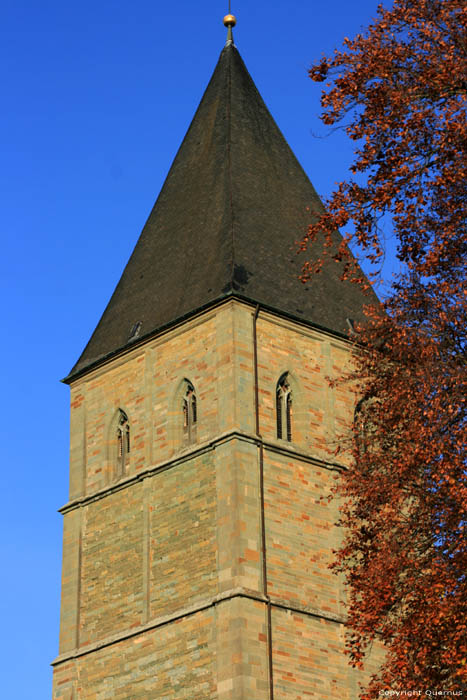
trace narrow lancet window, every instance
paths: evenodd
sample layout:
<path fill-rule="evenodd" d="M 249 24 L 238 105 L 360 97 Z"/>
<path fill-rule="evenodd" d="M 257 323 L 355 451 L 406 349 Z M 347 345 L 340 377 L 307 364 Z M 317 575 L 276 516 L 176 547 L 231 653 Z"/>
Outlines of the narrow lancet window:
<path fill-rule="evenodd" d="M 366 397 L 360 400 L 356 407 L 354 415 L 354 435 L 358 452 L 360 457 L 371 451 L 372 446 L 377 446 L 376 429 L 375 420 L 376 422 L 376 412 L 378 405 L 374 397 Z"/>
<path fill-rule="evenodd" d="M 292 399 L 290 390 L 289 390 L 286 397 L 286 420 L 287 438 L 288 442 L 292 440 L 291 413 L 292 413 Z"/>
<path fill-rule="evenodd" d="M 195 391 L 193 386 L 190 382 L 185 381 L 184 395 L 182 400 L 183 422 L 183 435 L 185 444 L 189 444 L 195 441 L 196 437 L 197 413 L 197 400 Z"/>
<path fill-rule="evenodd" d="M 279 385 L 276 391 L 276 410 L 277 432 L 277 437 L 281 439 L 283 435 L 282 428 L 282 391 Z"/>
<path fill-rule="evenodd" d="M 292 393 L 288 379 L 288 375 L 286 372 L 279 380 L 276 390 L 276 414 L 277 436 L 280 439 L 285 439 L 290 442 L 292 439 Z"/>
<path fill-rule="evenodd" d="M 130 450 L 130 426 L 128 418 L 125 412 L 120 409 L 119 412 L 117 430 L 117 453 L 118 469 L 119 475 L 123 474 L 128 461 Z"/>

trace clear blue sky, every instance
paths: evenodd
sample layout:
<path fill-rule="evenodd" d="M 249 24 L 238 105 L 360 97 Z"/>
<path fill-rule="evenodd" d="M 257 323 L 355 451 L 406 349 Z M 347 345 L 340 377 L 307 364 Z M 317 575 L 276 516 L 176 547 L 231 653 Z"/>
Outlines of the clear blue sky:
<path fill-rule="evenodd" d="M 226 38 L 222 20 L 228 4 L 219 0 L 164 2 L 151 0 L 66 3 L 55 0 L 3 0 L 0 25 L 1 123 L 0 131 L 1 275 L 3 341 L 1 347 L 3 504 L 0 512 L 3 566 L 0 579 L 2 686 L 2 697 L 17 700 L 49 700 L 51 696 L 51 660 L 57 655 L 61 550 L 61 517 L 56 511 L 67 499 L 68 471 L 68 388 L 58 382 L 70 370 L 91 334 L 126 263 L 210 77 Z M 345 177 L 352 150 L 341 134 L 328 136 L 318 120 L 320 87 L 307 78 L 307 68 L 314 59 L 340 45 L 344 35 L 352 36 L 375 15 L 377 0 L 335 0 L 327 4 L 308 0 L 233 0 L 232 10 L 238 19 L 235 41 L 268 107 L 321 195 L 328 194 L 334 182 Z"/>

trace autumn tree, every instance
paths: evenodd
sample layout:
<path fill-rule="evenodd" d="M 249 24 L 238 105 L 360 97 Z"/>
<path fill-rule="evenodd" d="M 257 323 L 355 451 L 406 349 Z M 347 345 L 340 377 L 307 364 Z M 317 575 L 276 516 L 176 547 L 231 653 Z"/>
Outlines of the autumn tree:
<path fill-rule="evenodd" d="M 367 308 L 367 320 L 354 337 L 354 370 L 339 380 L 353 382 L 361 398 L 355 416 L 353 448 L 355 465 L 341 477 L 336 490 L 342 501 L 341 522 L 347 533 L 333 566 L 344 573 L 348 586 L 348 650 L 352 664 L 360 665 L 371 643 L 379 638 L 386 648 L 385 664 L 361 697 L 374 699 L 382 689 L 461 691 L 467 683 L 467 474 L 465 452 L 466 406 L 466 188 L 467 3 L 463 0 L 395 0 L 391 8 L 379 7 L 377 17 L 361 35 L 345 40 L 343 49 L 313 66 L 309 74 L 314 81 L 327 81 L 322 100 L 324 125 L 344 129 L 357 146 L 350 178 L 340 184 L 326 203 L 326 210 L 308 232 L 301 248 L 324 239 L 322 259 L 333 254 L 332 231 L 341 229 L 349 246 L 355 243 L 373 279 L 379 277 L 385 250 L 384 236 L 392 235 L 401 271 L 388 283 L 381 308 Z M 336 255 L 346 261 L 344 274 L 365 287 L 369 282 L 359 277 L 345 244 Z M 319 271 L 319 264 L 305 263 L 303 281 Z"/>

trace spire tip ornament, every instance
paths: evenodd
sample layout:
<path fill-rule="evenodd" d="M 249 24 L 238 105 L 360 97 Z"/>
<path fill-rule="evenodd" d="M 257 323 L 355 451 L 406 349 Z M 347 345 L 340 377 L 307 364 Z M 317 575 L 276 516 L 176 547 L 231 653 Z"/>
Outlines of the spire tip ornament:
<path fill-rule="evenodd" d="M 236 17 L 229 12 L 223 19 L 223 23 L 228 29 L 226 46 L 232 44 L 233 44 L 233 34 L 232 29 L 236 24 Z"/>
<path fill-rule="evenodd" d="M 236 20 L 235 16 L 231 14 L 228 14 L 224 17 L 223 22 L 224 26 L 229 27 L 234 27 L 236 24 Z"/>

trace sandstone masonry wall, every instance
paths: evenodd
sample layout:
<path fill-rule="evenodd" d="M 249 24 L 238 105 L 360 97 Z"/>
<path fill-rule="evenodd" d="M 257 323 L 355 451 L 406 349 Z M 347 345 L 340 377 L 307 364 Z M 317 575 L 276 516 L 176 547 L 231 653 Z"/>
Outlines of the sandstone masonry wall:
<path fill-rule="evenodd" d="M 341 535 L 335 524 L 337 506 L 326 499 L 338 470 L 333 452 L 348 428 L 356 399 L 350 387 L 330 388 L 329 381 L 349 359 L 345 341 L 262 311 L 257 320 L 259 435 L 256 431 L 253 327 L 254 307 L 233 300 L 133 349 L 73 383 L 71 393 L 70 501 L 64 508 L 64 549 L 60 654 L 55 667 L 54 700 L 177 700 L 182 697 L 203 700 L 268 700 L 271 668 L 275 700 L 297 700 L 308 697 L 356 700 L 358 693 L 357 674 L 350 672 L 343 654 L 344 596 L 341 583 L 326 567 Z M 274 395 L 279 377 L 286 371 L 289 375 L 292 392 L 292 441 L 277 438 Z M 182 394 L 185 378 L 193 384 L 197 396 L 198 422 L 190 445 L 183 437 Z M 117 468 L 116 420 L 120 408 L 129 416 L 132 448 L 123 470 Z"/>

